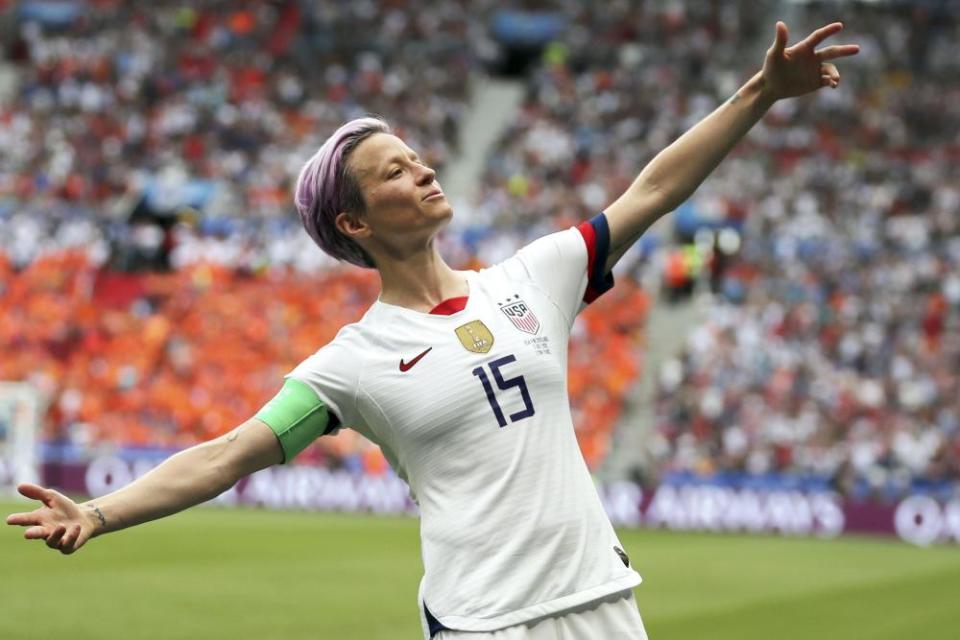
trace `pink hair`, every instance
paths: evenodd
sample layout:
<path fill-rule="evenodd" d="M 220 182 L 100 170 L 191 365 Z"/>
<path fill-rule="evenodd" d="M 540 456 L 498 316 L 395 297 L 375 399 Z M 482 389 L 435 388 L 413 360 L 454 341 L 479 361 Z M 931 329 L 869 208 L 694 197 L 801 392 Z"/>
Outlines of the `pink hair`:
<path fill-rule="evenodd" d="M 295 189 L 295 204 L 307 233 L 323 251 L 339 260 L 344 260 L 358 266 L 373 268 L 374 264 L 371 258 L 356 242 L 342 234 L 336 227 L 335 220 L 340 212 L 362 213 L 365 207 L 363 198 L 356 180 L 345 168 L 351 152 L 366 138 L 376 133 L 392 133 L 389 124 L 378 118 L 366 117 L 349 121 L 335 131 L 306 163 L 300 173 Z"/>

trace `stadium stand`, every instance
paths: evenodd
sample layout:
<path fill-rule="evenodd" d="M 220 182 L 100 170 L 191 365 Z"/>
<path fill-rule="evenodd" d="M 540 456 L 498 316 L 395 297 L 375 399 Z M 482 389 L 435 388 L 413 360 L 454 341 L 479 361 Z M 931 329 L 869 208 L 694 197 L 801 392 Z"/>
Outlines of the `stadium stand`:
<path fill-rule="evenodd" d="M 251 416 L 277 390 L 283 374 L 359 316 L 377 294 L 373 274 L 340 268 L 312 245 L 292 211 L 290 191 L 301 164 L 336 124 L 366 112 L 384 113 L 426 160 L 441 170 L 456 146 L 458 121 L 468 98 L 462 78 L 472 69 L 468 13 L 463 3 L 439 2 L 430 13 L 415 16 L 400 3 L 387 11 L 372 3 L 344 3 L 321 7 L 298 3 L 210 3 L 197 10 L 166 2 L 148 8 L 100 1 L 86 17 L 33 15 L 30 3 L 13 18 L 20 36 L 10 48 L 19 76 L 15 99 L 1 111 L 12 153 L 0 162 L 0 244 L 2 282 L 0 343 L 10 355 L 0 362 L 0 379 L 29 380 L 53 399 L 44 435 L 47 442 L 69 447 L 183 447 L 219 434 Z M 619 398 L 639 372 L 639 333 L 647 301 L 639 287 L 629 281 L 582 317 L 572 355 L 571 387 L 579 437 L 590 465 L 600 463 L 619 413 Z M 303 460 L 379 473 L 386 467 L 382 457 L 353 432 L 343 431 L 302 455 Z"/>
<path fill-rule="evenodd" d="M 661 372 L 657 433 L 650 446 L 666 478 L 717 477 L 730 482 L 761 478 L 771 485 L 800 482 L 825 485 L 858 499 L 892 500 L 909 492 L 933 494 L 946 499 L 960 492 L 960 405 L 957 397 L 960 342 L 957 338 L 960 303 L 957 147 L 958 113 L 947 107 L 960 93 L 957 59 L 947 52 L 958 27 L 955 15 L 938 13 L 933 5 L 918 8 L 857 6 L 847 20 L 853 38 L 864 45 L 844 90 L 775 109 L 690 207 L 720 212 L 719 221 L 743 233 L 742 252 L 714 275 L 717 296 L 705 324 L 691 336 L 683 357 Z M 811 23 L 830 17 L 811 9 L 806 17 Z"/>
<path fill-rule="evenodd" d="M 685 354 L 660 372 L 656 427 L 648 446 L 652 467 L 637 469 L 637 476 L 678 483 L 705 479 L 728 484 L 780 487 L 830 487 L 855 498 L 893 499 L 911 491 L 949 497 L 960 492 L 960 406 L 957 402 L 960 305 L 957 140 L 960 118 L 952 105 L 960 90 L 957 58 L 949 53 L 957 17 L 938 4 L 843 5 L 848 38 L 864 44 L 861 55 L 851 62 L 843 90 L 779 105 L 675 216 L 678 237 L 692 238 L 699 229 L 733 229 L 742 249 L 735 256 L 706 255 L 717 294 L 704 325 L 691 336 Z M 763 13 L 746 11 L 735 3 L 671 3 L 663 5 L 617 3 L 601 6 L 581 5 L 568 38 L 547 48 L 528 85 L 529 101 L 491 159 L 478 208 L 490 224 L 502 227 L 534 224 L 559 211 L 577 219 L 620 194 L 649 157 L 731 94 L 761 56 L 745 56 L 736 43 L 756 39 Z M 799 8 L 799 30 L 837 18 L 836 7 Z M 671 257 L 683 262 L 683 251 L 666 251 L 664 278 L 671 278 Z"/>
<path fill-rule="evenodd" d="M 54 397 L 46 436 L 54 442 L 185 445 L 221 432 L 250 414 L 273 393 L 283 373 L 363 310 L 377 290 L 367 274 L 339 269 L 314 248 L 292 215 L 288 193 L 301 163 L 337 123 L 368 111 L 385 114 L 428 161 L 441 169 L 456 151 L 457 127 L 469 100 L 462 78 L 479 64 L 472 53 L 488 46 L 464 3 L 449 0 L 414 18 L 403 1 L 383 10 L 375 3 L 206 3 L 203 9 L 93 1 L 88 15 L 57 20 L 0 3 L 8 59 L 16 70 L 15 97 L 0 110 L 0 311 L 1 379 L 29 379 Z M 889 499 L 909 491 L 960 494 L 958 205 L 959 64 L 950 47 L 958 29 L 956 16 L 935 6 L 845 4 L 849 35 L 863 46 L 839 91 L 778 105 L 676 216 L 679 233 L 732 228 L 741 239 L 735 256 L 707 256 L 715 294 L 706 323 L 692 334 L 683 356 L 658 372 L 657 422 L 647 449 L 654 465 L 637 473 L 678 483 L 690 478 L 829 486 L 850 497 Z M 475 265 L 496 262 L 533 237 L 583 219 L 619 194 L 651 156 L 729 96 L 757 63 L 738 43 L 758 40 L 770 25 L 749 3 L 567 3 L 565 34 L 547 46 L 527 75 L 528 101 L 490 158 L 478 198 L 461 213 L 470 224 L 446 240 Z M 658 262 L 660 238 L 649 238 L 617 274 L 621 284 L 580 318 L 571 349 L 569 380 L 579 441 L 593 469 L 606 453 L 624 394 L 642 370 L 643 320 L 650 301 L 636 281 Z M 382 472 L 383 460 L 347 431 L 304 454 L 320 463 Z M 796 8 L 795 33 L 836 14 L 816 5 Z M 166 264 L 146 259 L 161 247 L 170 249 Z M 153 266 L 148 273 L 116 273 L 137 264 Z"/>
<path fill-rule="evenodd" d="M 251 416 L 275 393 L 285 372 L 332 338 L 343 324 L 357 320 L 376 295 L 378 283 L 373 274 L 354 269 L 305 274 L 286 269 L 269 269 L 257 273 L 205 263 L 158 274 L 104 275 L 80 252 L 61 252 L 36 260 L 9 280 L 0 302 L 0 312 L 6 320 L 0 328 L 0 343 L 10 355 L 0 362 L 0 379 L 27 380 L 54 398 L 45 433 L 47 440 L 80 446 L 119 445 L 179 448 L 221 434 Z M 571 354 L 570 385 L 578 432 L 587 459 L 594 465 L 601 460 L 619 413 L 619 399 L 638 373 L 636 334 L 647 304 L 643 291 L 628 281 L 584 313 Z M 324 438 L 302 459 L 369 470 L 383 470 L 382 461 L 355 432 L 344 430 L 336 437 Z"/>

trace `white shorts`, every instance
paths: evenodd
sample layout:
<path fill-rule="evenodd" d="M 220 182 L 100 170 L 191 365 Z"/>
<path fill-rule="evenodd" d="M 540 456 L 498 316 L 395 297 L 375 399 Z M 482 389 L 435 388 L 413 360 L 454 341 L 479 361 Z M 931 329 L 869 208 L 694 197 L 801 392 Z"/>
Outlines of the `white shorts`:
<path fill-rule="evenodd" d="M 647 635 L 632 590 L 628 590 L 556 615 L 490 632 L 476 632 L 445 630 L 438 633 L 433 640 L 647 640 Z"/>

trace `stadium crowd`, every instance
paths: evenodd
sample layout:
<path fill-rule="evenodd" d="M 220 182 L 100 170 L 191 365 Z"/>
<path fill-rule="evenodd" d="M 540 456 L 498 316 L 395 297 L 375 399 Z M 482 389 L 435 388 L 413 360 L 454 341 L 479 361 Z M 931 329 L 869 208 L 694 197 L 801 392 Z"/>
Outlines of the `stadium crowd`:
<path fill-rule="evenodd" d="M 123 275 L 100 272 L 84 253 L 70 250 L 39 258 L 14 276 L 8 262 L 0 261 L 4 285 L 0 299 L 0 340 L 6 356 L 0 361 L 0 380 L 28 380 L 52 400 L 44 437 L 53 442 L 89 447 L 118 445 L 180 448 L 219 435 L 253 415 L 279 388 L 283 375 L 309 354 L 332 339 L 342 325 L 358 320 L 375 297 L 379 286 L 374 274 L 356 268 L 305 274 L 286 268 L 266 269 L 258 273 L 203 262 L 165 273 Z M 570 390 L 579 438 L 588 461 L 594 467 L 602 461 L 625 393 L 639 374 L 637 328 L 646 312 L 647 298 L 637 286 L 627 281 L 582 315 L 570 356 Z M 384 471 L 384 459 L 353 431 L 345 430 L 335 437 L 324 438 L 300 458 L 372 471 Z"/>
<path fill-rule="evenodd" d="M 6 51 L 15 71 L 10 101 L 0 108 L 0 144 L 11 151 L 0 162 L 0 339 L 6 357 L 0 360 L 0 379 L 31 381 L 51 400 L 44 433 L 47 442 L 76 447 L 129 446 L 183 447 L 222 433 L 251 416 L 278 388 L 284 373 L 329 340 L 343 324 L 357 320 L 377 294 L 373 274 L 340 268 L 312 245 L 292 211 L 290 192 L 301 165 L 338 123 L 368 112 L 383 113 L 426 161 L 442 171 L 456 144 L 459 122 L 467 100 L 464 78 L 476 63 L 471 52 L 483 48 L 475 16 L 484 4 L 441 0 L 428 12 L 414 12 L 402 1 L 385 10 L 374 3 L 216 2 L 189 9 L 180 3 L 137 4 L 107 1 L 90 3 L 83 13 L 35 13 L 51 7 L 28 4 L 1 14 L 5 33 L 15 33 Z M 571 356 L 570 386 L 581 445 L 592 467 L 602 460 L 626 390 L 639 373 L 639 332 L 648 299 L 629 281 L 581 318 Z M 372 472 L 385 471 L 384 458 L 352 431 L 344 430 L 314 447 L 301 458 Z M 160 272 L 117 273 L 119 249 L 132 246 L 140 256 L 163 251 L 170 257 Z M 469 255 L 463 267 L 483 264 Z"/>
<path fill-rule="evenodd" d="M 109 223 L 123 218 L 141 197 L 154 210 L 173 215 L 187 207 L 201 210 L 196 234 L 184 228 L 185 262 L 220 258 L 230 248 L 193 239 L 225 234 L 246 236 L 274 261 L 310 253 L 300 246 L 289 247 L 296 221 L 290 218 L 290 193 L 299 168 L 338 123 L 372 112 L 388 115 L 425 160 L 441 170 L 452 153 L 459 121 L 467 100 L 464 78 L 473 66 L 475 31 L 464 3 L 450 0 L 437 1 L 429 12 L 413 12 L 408 1 L 383 9 L 373 2 L 306 3 L 296 2 L 129 3 L 118 0 L 14 4 L 0 10 L 7 62 L 3 87 L 8 99 L 0 109 L 0 142 L 5 152 L 0 163 L 0 247 L 18 265 L 49 250 L 89 244 L 94 237 L 109 243 L 130 230 Z M 423 64 L 422 60 L 442 60 L 443 64 Z"/>
<path fill-rule="evenodd" d="M 804 8 L 792 22 L 794 34 L 841 17 L 847 26 L 843 39 L 862 44 L 862 54 L 847 65 L 843 90 L 779 104 L 686 206 L 682 236 L 700 227 L 735 229 L 742 251 L 731 259 L 708 254 L 716 292 L 707 321 L 690 336 L 685 353 L 658 373 L 657 421 L 648 440 L 648 464 L 637 475 L 675 482 L 707 479 L 732 484 L 765 480 L 768 486 L 826 486 L 857 498 L 894 498 L 908 491 L 928 491 L 947 497 L 960 493 L 960 339 L 960 239 L 958 178 L 960 62 L 950 51 L 958 31 L 957 16 L 935 4 L 850 5 Z M 563 42 L 549 46 L 529 82 L 527 103 L 491 158 L 478 208 L 481 220 L 496 227 L 530 224 L 558 211 L 576 216 L 598 209 L 622 192 L 650 157 L 732 94 L 763 54 L 745 55 L 741 41 L 763 42 L 768 18 L 737 3 L 570 4 L 574 25 Z"/>
<path fill-rule="evenodd" d="M 409 4 L 212 2 L 197 10 L 166 2 L 147 7 L 103 0 L 59 30 L 43 28 L 8 9 L 0 18 L 16 27 L 7 55 L 18 71 L 13 100 L 0 107 L 0 201 L 1 345 L 0 379 L 32 379 L 53 397 L 48 437 L 65 441 L 188 444 L 227 429 L 268 399 L 284 372 L 362 312 L 377 290 L 366 273 L 340 270 L 314 248 L 291 215 L 290 188 L 302 161 L 337 123 L 368 111 L 386 114 L 427 161 L 441 169 L 455 151 L 458 127 L 468 101 L 463 78 L 477 63 L 473 53 L 487 47 L 481 17 L 493 5 L 441 0 L 431 12 L 412 13 Z M 858 497 L 893 497 L 909 489 L 955 492 L 960 484 L 960 406 L 958 402 L 960 251 L 957 236 L 960 75 L 949 45 L 958 28 L 955 14 L 896 4 L 843 6 L 846 36 L 863 50 L 846 68 L 842 90 L 777 105 L 686 206 L 702 226 L 734 228 L 742 237 L 740 253 L 714 272 L 715 297 L 706 323 L 691 335 L 684 354 L 657 373 L 659 388 L 645 474 L 668 477 L 802 477 Z M 444 240 L 474 265 L 497 261 L 536 235 L 582 220 L 621 193 L 653 155 L 733 93 L 763 56 L 743 49 L 742 42 L 765 42 L 772 19 L 746 2 L 584 3 L 558 3 L 569 22 L 564 36 L 549 44 L 527 78 L 528 100 L 490 157 L 477 199 L 457 215 L 468 222 Z M 601 464 L 626 391 L 639 375 L 646 297 L 635 283 L 653 244 L 625 259 L 618 286 L 581 316 L 571 348 L 570 386 L 579 439 L 592 468 Z M 147 246 L 171 243 L 171 272 L 119 277 L 100 270 L 121 237 Z M 330 463 L 382 470 L 383 460 L 345 431 L 307 454 Z M 164 239 L 121 221 L 138 198 L 178 219 Z M 815 6 L 795 9 L 794 34 L 839 15 Z"/>
<path fill-rule="evenodd" d="M 863 47 L 841 92 L 826 92 L 815 100 L 779 105 L 692 204 L 708 220 L 715 211 L 720 222 L 737 228 L 743 237 L 741 254 L 713 276 L 717 295 L 707 321 L 692 334 L 683 356 L 660 371 L 656 434 L 649 447 L 660 471 L 678 476 L 801 478 L 858 498 L 894 499 L 908 492 L 928 492 L 946 499 L 960 494 L 960 255 L 960 171 L 960 112 L 953 106 L 960 95 L 960 61 L 949 52 L 958 30 L 957 16 L 914 7 L 906 11 L 861 7 L 848 20 L 848 36 Z M 829 17 L 811 12 L 813 22 Z"/>

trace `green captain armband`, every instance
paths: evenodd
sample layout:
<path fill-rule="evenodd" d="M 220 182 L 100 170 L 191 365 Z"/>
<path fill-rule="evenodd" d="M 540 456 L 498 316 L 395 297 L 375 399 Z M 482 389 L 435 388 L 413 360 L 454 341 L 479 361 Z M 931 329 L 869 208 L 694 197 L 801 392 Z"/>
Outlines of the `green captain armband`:
<path fill-rule="evenodd" d="M 277 435 L 284 453 L 283 465 L 288 463 L 318 437 L 326 434 L 338 425 L 338 421 L 314 391 L 306 384 L 297 380 L 288 378 L 277 395 L 261 408 L 255 417 L 269 426 Z"/>

